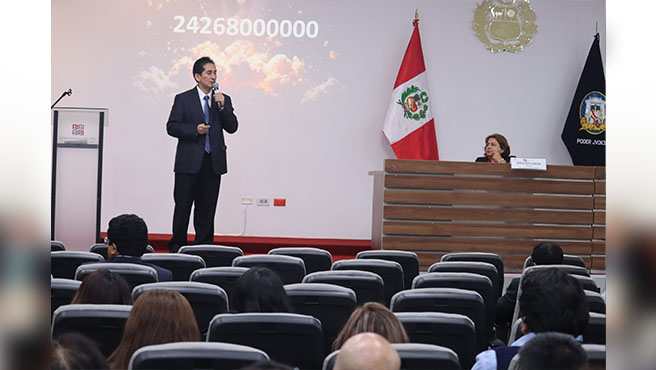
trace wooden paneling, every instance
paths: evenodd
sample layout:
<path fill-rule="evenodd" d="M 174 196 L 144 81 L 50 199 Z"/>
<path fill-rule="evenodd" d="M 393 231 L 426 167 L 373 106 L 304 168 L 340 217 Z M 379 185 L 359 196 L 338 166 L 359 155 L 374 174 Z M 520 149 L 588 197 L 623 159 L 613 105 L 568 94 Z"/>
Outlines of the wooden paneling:
<path fill-rule="evenodd" d="M 383 236 L 383 249 L 392 249 L 416 251 L 440 251 L 444 252 L 461 251 L 502 253 L 519 253 L 526 256 L 530 254 L 534 246 L 540 242 L 539 240 L 525 239 L 502 239 L 480 238 L 454 238 L 420 237 Z M 591 254 L 592 249 L 590 241 L 574 242 L 555 241 L 561 246 L 565 254 Z"/>
<path fill-rule="evenodd" d="M 595 224 L 600 224 L 605 225 L 606 221 L 606 212 L 604 211 L 594 211 L 594 215 L 593 222 Z"/>
<path fill-rule="evenodd" d="M 388 203 L 411 204 L 427 204 L 485 206 L 517 207 L 530 208 L 590 209 L 594 198 L 582 196 L 567 196 L 545 195 L 489 193 L 457 192 L 412 190 L 385 190 L 384 195 L 384 202 Z"/>
<path fill-rule="evenodd" d="M 605 227 L 598 226 L 594 226 L 593 229 L 593 239 L 605 239 Z"/>
<path fill-rule="evenodd" d="M 593 241 L 592 244 L 592 250 L 591 254 L 600 255 L 605 255 L 606 253 L 606 247 L 605 242 L 599 241 Z"/>
<path fill-rule="evenodd" d="M 592 269 L 599 270 L 605 270 L 606 268 L 606 257 L 604 256 L 592 256 Z"/>
<path fill-rule="evenodd" d="M 467 178 L 448 176 L 431 176 L 387 174 L 384 181 L 386 188 L 399 188 L 457 190 L 486 190 L 512 192 L 545 193 L 576 194 L 592 194 L 596 185 L 591 181 L 573 181 L 539 180 L 516 178 L 497 178 L 475 177 Z"/>
<path fill-rule="evenodd" d="M 597 194 L 606 194 L 606 182 L 604 181 L 599 181 L 601 182 L 595 181 L 594 186 L 594 193 Z"/>
<path fill-rule="evenodd" d="M 591 239 L 591 231 L 589 227 L 541 226 L 497 224 L 465 224 L 447 223 L 413 222 L 385 221 L 383 225 L 383 234 L 390 235 L 417 235 L 448 236 L 477 236 L 500 237 L 529 238 L 547 238 L 570 239 Z"/>
<path fill-rule="evenodd" d="M 450 220 L 461 221 L 465 220 L 478 221 L 495 221 L 529 223 L 583 224 L 591 224 L 593 214 L 588 211 L 558 211 L 536 210 L 504 209 L 476 208 L 461 208 L 430 206 L 407 206 L 389 205 L 384 208 L 384 218 L 390 220 L 394 219 L 413 220 Z"/>
<path fill-rule="evenodd" d="M 385 171 L 389 173 L 413 173 L 436 174 L 462 174 L 485 175 L 497 175 L 507 177 L 540 178 L 592 179 L 595 177 L 595 167 L 581 166 L 568 166 L 548 165 L 547 171 L 538 171 L 528 170 L 514 171 L 510 169 L 510 164 L 503 164 L 473 163 L 440 161 L 437 163 L 433 161 L 400 160 L 396 159 L 387 159 L 385 162 Z"/>
<path fill-rule="evenodd" d="M 519 271 L 535 245 L 544 240 L 558 243 L 565 253 L 582 256 L 588 268 L 605 269 L 605 247 L 606 197 L 605 168 L 582 166 L 549 166 L 547 171 L 511 170 L 508 164 L 498 165 L 459 162 L 386 160 L 384 186 L 382 248 L 413 251 L 418 253 L 421 265 L 424 269 L 441 258 L 444 253 L 459 251 L 487 252 L 498 253 L 504 260 L 507 271 Z"/>

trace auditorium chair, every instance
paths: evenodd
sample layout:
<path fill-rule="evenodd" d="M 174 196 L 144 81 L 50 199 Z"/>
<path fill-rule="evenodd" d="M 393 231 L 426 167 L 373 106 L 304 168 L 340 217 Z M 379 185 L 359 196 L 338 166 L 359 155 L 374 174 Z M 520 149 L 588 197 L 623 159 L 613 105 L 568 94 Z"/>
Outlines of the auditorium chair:
<path fill-rule="evenodd" d="M 488 277 L 492 283 L 496 298 L 500 297 L 500 293 L 503 289 L 503 280 L 499 280 L 498 272 L 496 268 L 493 264 L 485 262 L 467 261 L 447 261 L 443 262 L 438 262 L 433 264 L 428 268 L 428 272 L 450 272 L 473 273 Z"/>
<path fill-rule="evenodd" d="M 437 345 L 449 348 L 455 352 L 460 360 L 460 367 L 464 369 L 469 369 L 474 364 L 477 353 L 476 335 L 475 326 L 471 319 L 464 315 L 436 312 L 396 312 L 395 314 L 404 327 L 411 343 L 421 343 Z"/>
<path fill-rule="evenodd" d="M 103 243 L 95 243 L 97 244 L 93 244 L 90 248 L 90 252 L 99 254 L 99 255 L 103 256 L 104 259 L 107 260 L 107 257 L 108 245 Z M 152 246 L 148 245 L 146 247 L 146 251 L 143 253 L 154 253 L 154 249 Z"/>
<path fill-rule="evenodd" d="M 123 263 L 94 263 L 79 266 L 76 271 L 75 276 L 75 280 L 81 281 L 88 275 L 94 271 L 103 268 L 116 273 L 125 279 L 131 289 L 141 284 L 153 283 L 158 281 L 157 273 L 155 269 L 149 266 L 139 264 Z"/>
<path fill-rule="evenodd" d="M 219 314 L 211 321 L 207 338 L 207 342 L 222 342 L 238 344 L 254 347 L 264 351 L 272 360 L 303 369 L 319 369 L 324 358 L 322 326 L 319 320 L 313 317 L 305 315 L 288 313 L 241 313 L 239 314 Z"/>
<path fill-rule="evenodd" d="M 602 344 L 582 344 L 583 349 L 585 350 L 588 357 L 588 363 L 589 369 L 606 369 L 606 346 Z"/>
<path fill-rule="evenodd" d="M 492 283 L 488 277 L 482 275 L 470 273 L 440 272 L 433 272 L 420 275 L 413 281 L 413 289 L 420 288 L 454 288 L 474 291 L 480 294 L 483 299 L 485 307 L 486 327 L 489 341 L 494 339 L 494 320 L 496 312 L 497 300 L 496 293 L 493 289 Z"/>
<path fill-rule="evenodd" d="M 75 279 L 75 272 L 79 265 L 90 262 L 99 262 L 104 261 L 103 257 L 95 253 L 79 251 L 55 251 L 51 253 L 51 275 L 55 278 Z"/>
<path fill-rule="evenodd" d="M 606 315 L 600 313 L 590 312 L 590 317 L 586 328 L 583 334 L 583 343 L 590 344 L 606 344 Z"/>
<path fill-rule="evenodd" d="M 51 328 L 52 339 L 56 339 L 61 335 L 68 332 L 79 332 L 97 343 L 102 353 L 107 357 L 114 351 L 120 342 L 123 335 L 124 327 L 130 313 L 132 305 L 87 304 L 74 304 L 61 306 L 54 311 Z"/>
<path fill-rule="evenodd" d="M 194 312 L 201 333 L 206 333 L 210 322 L 215 315 L 228 312 L 228 298 L 224 290 L 215 285 L 205 283 L 188 281 L 184 282 L 178 281 L 162 282 L 139 285 L 133 289 L 132 296 L 135 301 L 142 294 L 148 291 L 155 290 L 167 290 L 179 292 L 188 300 Z"/>
<path fill-rule="evenodd" d="M 452 370 L 460 370 L 458 355 L 453 351 L 448 348 L 436 345 L 416 343 L 393 343 L 392 346 L 398 354 L 401 361 L 400 369 L 409 370 L 422 370 L 429 369 Z M 339 351 L 335 351 L 327 356 L 324 360 L 322 370 L 333 370 Z"/>
<path fill-rule="evenodd" d="M 357 252 L 356 259 L 379 259 L 397 262 L 401 265 L 404 277 L 404 289 L 411 289 L 413 279 L 419 275 L 419 264 L 417 255 L 413 252 L 396 250 L 369 250 L 365 251 Z"/>
<path fill-rule="evenodd" d="M 593 312 L 605 314 L 606 312 L 606 305 L 604 300 L 601 294 L 591 291 L 585 290 L 586 297 L 588 304 L 589 312 Z"/>
<path fill-rule="evenodd" d="M 205 244 L 203 245 L 196 245 L 184 246 L 179 249 L 177 253 L 200 256 L 205 261 L 206 267 L 228 267 L 232 266 L 232 262 L 236 257 L 243 256 L 243 250 L 237 247 Z"/>
<path fill-rule="evenodd" d="M 267 354 L 260 350 L 246 346 L 227 343 L 187 342 L 176 342 L 142 347 L 136 350 L 132 356 L 128 365 L 128 370 L 145 370 L 149 369 L 174 370 L 215 369 L 227 370 L 238 369 L 259 361 L 269 360 Z"/>
<path fill-rule="evenodd" d="M 227 267 L 213 267 L 195 270 L 190 277 L 190 281 L 202 282 L 215 285 L 223 289 L 226 293 L 230 303 L 233 288 L 238 280 L 249 268 L 243 267 Z"/>
<path fill-rule="evenodd" d="M 70 304 L 78 289 L 81 283 L 80 281 L 68 279 L 55 278 L 51 280 L 51 319 L 55 310 L 62 305 L 66 305 Z"/>
<path fill-rule="evenodd" d="M 281 248 L 276 248 L 269 251 L 268 254 L 273 255 L 286 255 L 301 258 L 304 262 L 307 275 L 308 274 L 319 271 L 329 271 L 333 262 L 331 253 L 326 250 L 317 248 L 305 247 L 283 247 Z"/>
<path fill-rule="evenodd" d="M 65 251 L 66 249 L 64 244 L 62 243 L 64 242 L 52 240 L 51 243 L 51 252 L 58 251 Z"/>
<path fill-rule="evenodd" d="M 303 261 L 301 258 L 282 255 L 269 255 L 258 254 L 252 255 L 238 257 L 233 260 L 233 266 L 238 267 L 266 267 L 277 273 L 283 283 L 286 284 L 300 283 L 303 279 L 305 275 L 305 266 Z"/>
<path fill-rule="evenodd" d="M 573 263 L 574 257 L 581 258 L 577 256 L 570 256 L 573 258 L 566 260 L 564 257 L 563 264 L 557 265 L 540 265 L 543 266 L 564 266 L 560 268 L 562 268 L 571 275 L 579 275 L 583 276 L 590 277 L 590 272 L 585 266 L 581 266 L 577 264 L 569 264 L 565 262 L 567 261 Z M 524 265 L 524 271 L 530 267 L 537 267 L 535 266 L 531 266 L 532 261 L 531 256 L 526 258 Z"/>
<path fill-rule="evenodd" d="M 355 293 L 358 306 L 368 302 L 374 302 L 385 303 L 385 292 L 383 279 L 377 274 L 368 271 L 350 270 L 341 270 L 339 271 L 334 270 L 330 271 L 322 271 L 309 274 L 303 279 L 303 283 L 319 283 L 332 284 L 352 289 Z"/>
<path fill-rule="evenodd" d="M 481 351 L 487 348 L 488 340 L 487 324 L 485 314 L 485 307 L 483 299 L 477 292 L 468 290 L 451 288 L 422 288 L 418 289 L 407 290 L 397 293 L 392 299 L 390 308 L 394 312 L 439 312 L 461 314 L 466 316 L 471 319 L 475 326 L 476 332 L 477 351 Z"/>
<path fill-rule="evenodd" d="M 330 353 L 332 344 L 355 308 L 357 304 L 355 292 L 351 289 L 331 284 L 313 283 L 302 283 L 300 284 L 290 284 L 284 286 L 286 292 L 293 307 L 294 312 L 315 317 L 320 320 L 322 326 L 324 341 L 324 353 Z"/>
<path fill-rule="evenodd" d="M 590 277 L 574 274 L 569 274 L 578 280 L 584 290 L 589 291 L 595 292 L 596 293 L 600 293 L 600 289 L 596 284 L 594 280 Z"/>
<path fill-rule="evenodd" d="M 483 252 L 455 252 L 451 253 L 448 253 L 442 256 L 441 260 L 442 262 L 449 261 L 464 261 L 485 262 L 493 264 L 497 270 L 499 284 L 496 293 L 499 298 L 502 294 L 504 278 L 504 265 L 503 260 L 499 254 Z"/>
<path fill-rule="evenodd" d="M 150 263 L 169 270 L 172 272 L 172 281 L 189 281 L 192 272 L 198 269 L 205 268 L 205 261 L 200 256 L 174 253 L 158 253 L 154 254 L 145 254 L 141 257 L 144 262 Z"/>
<path fill-rule="evenodd" d="M 402 266 L 397 262 L 378 259 L 350 259 L 346 260 L 341 260 L 333 263 L 332 270 L 357 270 L 366 271 L 378 274 L 384 280 L 385 296 L 385 305 L 389 306 L 392 296 L 398 292 L 404 289 L 404 278 Z"/>
<path fill-rule="evenodd" d="M 565 265 L 569 265 L 581 267 L 586 268 L 585 262 L 584 261 L 582 257 L 575 255 L 567 254 L 563 254 L 563 264 Z M 525 261 L 524 265 L 524 269 L 532 265 L 532 257 L 528 256 Z"/>

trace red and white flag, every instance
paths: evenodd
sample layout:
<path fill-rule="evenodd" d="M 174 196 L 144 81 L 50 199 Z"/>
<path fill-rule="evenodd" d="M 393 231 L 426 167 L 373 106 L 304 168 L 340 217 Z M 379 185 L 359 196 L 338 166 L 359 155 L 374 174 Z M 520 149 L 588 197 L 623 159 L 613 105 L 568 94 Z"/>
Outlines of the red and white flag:
<path fill-rule="evenodd" d="M 427 79 L 418 25 L 418 18 L 413 21 L 414 29 L 397 77 L 385 120 L 383 131 L 391 145 L 398 159 L 438 160 L 438 151 L 434 120 L 430 105 Z"/>

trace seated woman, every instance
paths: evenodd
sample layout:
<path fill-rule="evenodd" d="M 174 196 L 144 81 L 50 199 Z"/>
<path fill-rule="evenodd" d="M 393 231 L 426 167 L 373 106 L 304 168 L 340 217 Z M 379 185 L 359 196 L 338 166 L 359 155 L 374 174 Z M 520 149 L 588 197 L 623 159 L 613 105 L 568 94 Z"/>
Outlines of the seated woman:
<path fill-rule="evenodd" d="M 252 267 L 238 279 L 233 288 L 231 296 L 230 308 L 231 312 L 238 313 L 260 312 L 264 313 L 281 312 L 292 312 L 291 304 L 284 289 L 282 281 L 276 273 L 270 269 L 263 267 Z"/>
<path fill-rule="evenodd" d="M 132 305 L 133 301 L 130 288 L 127 282 L 118 274 L 106 269 L 98 269 L 85 277 L 72 300 L 71 304 L 109 304 Z"/>
<path fill-rule="evenodd" d="M 370 332 L 378 334 L 385 338 L 390 343 L 410 343 L 409 338 L 403 326 L 394 313 L 380 303 L 374 302 L 368 302 L 355 309 L 333 343 L 333 350 L 339 350 L 346 341 L 351 337 L 357 334 L 365 332 Z"/>
<path fill-rule="evenodd" d="M 178 342 L 200 341 L 200 333 L 194 313 L 187 299 L 181 294 L 175 291 L 159 290 L 152 290 L 144 293 L 137 298 L 126 322 L 122 339 L 115 351 L 108 357 L 107 361 L 111 369 L 127 369 L 130 358 L 138 348 L 150 345 Z"/>
<path fill-rule="evenodd" d="M 475 162 L 502 163 L 510 163 L 510 147 L 506 138 L 500 134 L 496 133 L 490 135 L 486 137 L 485 142 L 485 155 L 481 157 L 476 158 Z"/>

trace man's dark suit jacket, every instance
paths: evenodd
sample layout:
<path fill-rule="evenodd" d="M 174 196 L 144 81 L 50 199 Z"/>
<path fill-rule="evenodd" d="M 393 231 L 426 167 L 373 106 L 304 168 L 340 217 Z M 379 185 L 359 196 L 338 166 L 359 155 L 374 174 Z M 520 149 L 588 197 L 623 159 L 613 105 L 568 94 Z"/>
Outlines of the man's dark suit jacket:
<path fill-rule="evenodd" d="M 205 135 L 197 134 L 197 125 L 205 122 L 204 111 L 199 99 L 198 90 L 195 88 L 176 95 L 167 124 L 167 131 L 169 135 L 178 138 L 174 169 L 175 173 L 194 174 L 199 173 L 205 151 Z M 210 121 L 210 141 L 213 169 L 216 175 L 227 173 L 226 156 L 226 148 L 223 130 L 232 133 L 236 132 L 238 125 L 237 119 L 233 112 L 231 98 L 225 94 L 225 103 L 223 109 L 219 110 L 218 104 L 211 96 Z"/>
<path fill-rule="evenodd" d="M 497 305 L 497 309 L 495 318 L 495 322 L 500 323 L 509 323 L 512 321 L 512 317 L 514 313 L 515 306 L 520 279 L 521 278 L 513 278 L 510 283 L 506 290 L 506 293 L 498 299 Z"/>
<path fill-rule="evenodd" d="M 156 265 L 145 262 L 139 257 L 127 256 L 120 255 L 108 260 L 103 262 L 116 263 L 129 263 L 143 265 L 151 267 L 155 269 L 157 273 L 159 282 L 168 281 L 172 281 L 172 272 L 169 270 Z"/>

